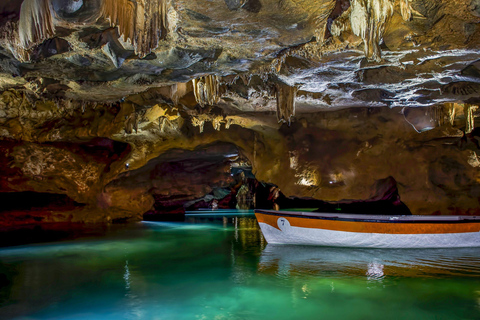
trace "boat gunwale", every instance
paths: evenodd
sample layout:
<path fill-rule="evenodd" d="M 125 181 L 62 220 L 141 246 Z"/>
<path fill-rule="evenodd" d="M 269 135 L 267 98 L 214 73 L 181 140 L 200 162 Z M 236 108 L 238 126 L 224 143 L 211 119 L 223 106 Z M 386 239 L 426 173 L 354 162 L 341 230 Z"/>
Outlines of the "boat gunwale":
<path fill-rule="evenodd" d="M 449 223 L 453 224 L 458 223 L 480 223 L 480 216 L 456 216 L 452 215 L 440 216 L 403 215 L 373 215 L 363 214 L 341 213 L 302 212 L 300 211 L 279 211 L 273 210 L 255 209 L 254 212 L 257 213 L 276 216 L 311 219 L 330 220 L 344 221 L 361 222 L 384 223 Z"/>

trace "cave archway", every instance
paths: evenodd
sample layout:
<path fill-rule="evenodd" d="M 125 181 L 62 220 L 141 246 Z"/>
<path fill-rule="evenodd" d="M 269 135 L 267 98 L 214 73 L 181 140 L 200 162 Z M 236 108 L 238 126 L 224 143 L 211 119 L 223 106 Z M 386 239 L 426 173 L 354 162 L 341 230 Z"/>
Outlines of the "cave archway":
<path fill-rule="evenodd" d="M 223 142 L 215 142 L 210 144 L 200 145 L 192 150 L 184 149 L 171 149 L 151 160 L 141 168 L 125 172 L 106 186 L 104 199 L 108 199 L 108 205 L 117 209 L 128 208 L 140 211 L 144 208 L 143 220 L 164 220 L 169 218 L 178 219 L 187 211 L 211 209 L 239 209 L 272 208 L 272 203 L 269 196 L 272 184 L 258 181 L 252 169 L 252 164 L 241 148 L 234 144 Z"/>

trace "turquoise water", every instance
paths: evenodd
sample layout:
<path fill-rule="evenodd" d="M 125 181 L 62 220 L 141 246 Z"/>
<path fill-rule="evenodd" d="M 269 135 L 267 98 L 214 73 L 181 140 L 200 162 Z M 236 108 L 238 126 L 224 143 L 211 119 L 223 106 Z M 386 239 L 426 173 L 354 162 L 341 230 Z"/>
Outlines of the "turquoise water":
<path fill-rule="evenodd" d="M 256 319 L 480 319 L 480 249 L 428 250 L 372 250 L 282 246 L 266 245 L 253 217 L 237 217 L 188 217 L 186 223 L 141 223 L 127 226 L 113 227 L 106 236 L 99 238 L 86 238 L 70 241 L 5 248 L 0 248 L 0 319 Z"/>

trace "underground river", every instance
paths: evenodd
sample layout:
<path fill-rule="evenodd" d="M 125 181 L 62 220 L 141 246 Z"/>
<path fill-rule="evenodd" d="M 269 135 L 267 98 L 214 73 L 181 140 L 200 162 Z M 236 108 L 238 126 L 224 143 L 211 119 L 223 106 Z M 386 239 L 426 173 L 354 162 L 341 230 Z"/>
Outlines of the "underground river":
<path fill-rule="evenodd" d="M 0 248 L 0 319 L 270 319 L 480 319 L 480 249 L 402 250 L 275 246 L 266 244 L 252 214 L 221 214 L 217 216 L 187 216 L 185 222 L 147 222 L 124 225 L 113 225 L 101 236 L 90 235 L 68 240 Z"/>

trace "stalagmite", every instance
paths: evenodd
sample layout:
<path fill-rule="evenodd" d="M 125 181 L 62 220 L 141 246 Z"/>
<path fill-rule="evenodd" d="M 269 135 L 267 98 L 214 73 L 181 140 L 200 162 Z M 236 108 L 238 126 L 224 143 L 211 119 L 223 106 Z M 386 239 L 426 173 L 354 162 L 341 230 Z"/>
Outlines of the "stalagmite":
<path fill-rule="evenodd" d="M 219 80 L 217 76 L 213 75 L 207 75 L 209 76 L 202 77 L 198 79 L 193 79 L 193 86 L 195 98 L 198 104 L 202 107 L 206 105 L 213 105 L 218 102 L 220 97 L 219 92 Z"/>
<path fill-rule="evenodd" d="M 290 124 L 291 117 L 295 115 L 295 99 L 297 88 L 282 83 L 278 83 L 276 87 L 277 105 L 277 118 L 279 122 L 284 122 Z"/>
<path fill-rule="evenodd" d="M 109 20 L 112 26 L 117 26 L 120 34 L 122 35 L 125 41 L 130 40 L 135 49 L 135 53 L 142 57 L 148 54 L 157 47 L 160 40 L 165 38 L 167 31 L 167 7 L 166 0 L 140 0 L 135 2 L 130 0 L 104 0 L 102 8 L 102 15 Z"/>
<path fill-rule="evenodd" d="M 53 37 L 55 32 L 55 28 L 53 11 L 50 0 L 25 0 L 21 6 L 19 23 L 18 27 L 19 41 L 19 45 L 25 49 L 27 49 L 32 45 L 40 43 L 49 38 Z"/>

